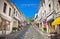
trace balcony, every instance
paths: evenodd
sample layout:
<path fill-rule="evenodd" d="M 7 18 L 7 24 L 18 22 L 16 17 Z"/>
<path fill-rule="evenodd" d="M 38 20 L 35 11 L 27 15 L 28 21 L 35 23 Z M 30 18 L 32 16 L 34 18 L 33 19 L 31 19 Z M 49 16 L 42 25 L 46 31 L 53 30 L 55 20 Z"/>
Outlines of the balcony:
<path fill-rule="evenodd" d="M 12 21 L 12 18 L 4 13 L 0 13 L 0 16 L 5 19 L 9 21 Z"/>
<path fill-rule="evenodd" d="M 47 17 L 51 15 L 51 13 L 52 15 L 54 10 L 53 9 L 50 13 L 46 14 Z"/>
<path fill-rule="evenodd" d="M 13 13 L 13 18 L 15 18 L 17 20 L 21 21 L 21 19 L 20 19 L 14 14 Z"/>

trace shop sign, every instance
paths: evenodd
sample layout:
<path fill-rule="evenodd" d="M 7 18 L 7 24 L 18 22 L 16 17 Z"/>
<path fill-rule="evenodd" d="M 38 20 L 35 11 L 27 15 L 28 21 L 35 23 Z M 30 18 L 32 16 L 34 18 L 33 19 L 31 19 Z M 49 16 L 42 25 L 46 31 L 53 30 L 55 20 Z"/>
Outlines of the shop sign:
<path fill-rule="evenodd" d="M 43 26 L 46 27 L 46 18 L 43 22 Z"/>

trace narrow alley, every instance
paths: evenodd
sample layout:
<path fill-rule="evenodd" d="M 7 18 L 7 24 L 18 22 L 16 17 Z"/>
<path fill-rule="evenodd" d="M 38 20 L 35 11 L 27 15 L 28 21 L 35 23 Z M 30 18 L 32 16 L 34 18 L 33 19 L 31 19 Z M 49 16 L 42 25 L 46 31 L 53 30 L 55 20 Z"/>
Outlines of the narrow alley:
<path fill-rule="evenodd" d="M 0 0 L 0 39 L 60 39 L 60 0 Z"/>

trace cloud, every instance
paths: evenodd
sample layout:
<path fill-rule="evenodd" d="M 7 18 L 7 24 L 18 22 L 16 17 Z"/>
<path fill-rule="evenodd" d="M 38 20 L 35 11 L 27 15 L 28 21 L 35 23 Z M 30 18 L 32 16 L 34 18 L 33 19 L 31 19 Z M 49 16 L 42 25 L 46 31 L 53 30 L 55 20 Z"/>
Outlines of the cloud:
<path fill-rule="evenodd" d="M 22 7 L 29 6 L 27 7 L 34 6 L 38 6 L 38 4 L 21 4 Z"/>

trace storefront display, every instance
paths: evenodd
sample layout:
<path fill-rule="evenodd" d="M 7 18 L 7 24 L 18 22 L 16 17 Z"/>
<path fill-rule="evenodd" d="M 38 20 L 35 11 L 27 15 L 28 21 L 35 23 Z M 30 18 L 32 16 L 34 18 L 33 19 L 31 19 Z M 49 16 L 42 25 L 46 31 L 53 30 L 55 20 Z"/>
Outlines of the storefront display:
<path fill-rule="evenodd" d="M 57 17 L 52 23 L 52 25 L 53 27 L 57 25 L 55 33 L 56 32 L 57 32 L 57 36 L 60 37 L 60 17 Z"/>
<path fill-rule="evenodd" d="M 0 31 L 5 29 L 6 30 L 10 30 L 10 22 L 6 20 L 1 17 L 0 18 Z"/>
<path fill-rule="evenodd" d="M 43 25 L 46 29 L 46 18 L 43 22 Z"/>

